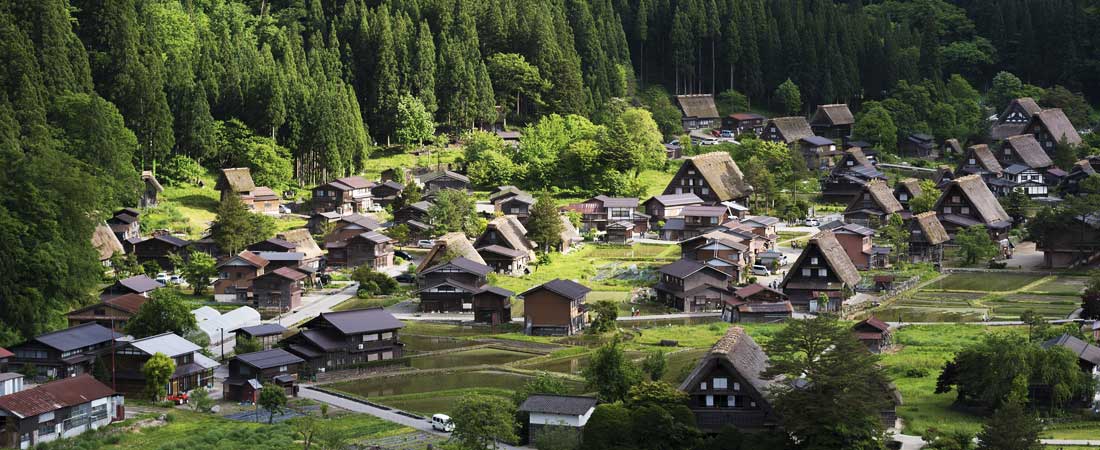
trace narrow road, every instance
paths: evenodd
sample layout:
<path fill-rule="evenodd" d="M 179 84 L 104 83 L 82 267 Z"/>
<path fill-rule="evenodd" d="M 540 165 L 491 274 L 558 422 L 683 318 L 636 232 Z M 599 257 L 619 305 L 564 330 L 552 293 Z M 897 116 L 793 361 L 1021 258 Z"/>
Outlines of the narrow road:
<path fill-rule="evenodd" d="M 335 306 L 353 297 L 357 291 L 359 284 L 354 282 L 339 291 L 335 293 L 323 296 L 319 299 L 305 305 L 300 308 L 289 313 L 265 321 L 279 324 L 289 328 L 295 324 L 314 317 L 323 312 L 329 312 Z"/>
<path fill-rule="evenodd" d="M 416 419 L 397 413 L 393 410 L 386 410 L 374 407 L 364 403 L 336 396 L 315 390 L 307 385 L 301 385 L 299 396 L 335 406 L 349 411 L 366 414 L 405 426 L 443 437 L 448 437 L 450 434 L 439 432 L 433 429 L 429 420 Z M 530 447 L 519 447 L 498 443 L 497 448 L 507 450 L 530 450 Z"/>

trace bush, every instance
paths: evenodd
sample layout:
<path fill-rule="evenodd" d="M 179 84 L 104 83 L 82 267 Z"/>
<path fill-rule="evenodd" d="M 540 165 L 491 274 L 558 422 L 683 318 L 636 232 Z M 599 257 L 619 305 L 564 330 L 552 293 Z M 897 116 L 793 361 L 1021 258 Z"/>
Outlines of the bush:
<path fill-rule="evenodd" d="M 157 175 L 159 180 L 171 185 L 178 185 L 186 183 L 194 183 L 200 179 L 205 172 L 202 166 L 194 160 L 186 156 L 180 155 L 175 155 L 166 163 L 162 165 Z"/>
<path fill-rule="evenodd" d="M 355 268 L 350 277 L 352 280 L 360 283 L 359 296 L 364 297 L 363 292 L 365 291 L 367 297 L 374 295 L 391 295 L 398 287 L 398 283 L 391 277 L 383 273 L 374 270 L 366 265 Z"/>

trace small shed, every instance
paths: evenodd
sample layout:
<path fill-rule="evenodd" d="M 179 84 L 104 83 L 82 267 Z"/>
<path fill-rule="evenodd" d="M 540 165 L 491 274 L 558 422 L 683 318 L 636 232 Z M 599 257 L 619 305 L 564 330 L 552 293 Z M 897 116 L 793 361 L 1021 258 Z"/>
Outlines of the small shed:
<path fill-rule="evenodd" d="M 518 410 L 529 415 L 527 426 L 532 442 L 541 433 L 553 428 L 562 428 L 575 430 L 579 439 L 579 434 L 593 413 L 598 399 L 591 397 L 541 394 L 535 394 L 528 397 L 520 406 Z"/>
<path fill-rule="evenodd" d="M 873 353 L 879 353 L 891 344 L 892 333 L 889 325 L 876 317 L 872 316 L 852 326 L 853 330 L 858 340 L 866 346 Z"/>
<path fill-rule="evenodd" d="M 606 230 L 606 241 L 609 243 L 622 244 L 626 244 L 633 238 L 634 228 L 634 223 L 629 221 L 619 221 L 607 225 Z"/>

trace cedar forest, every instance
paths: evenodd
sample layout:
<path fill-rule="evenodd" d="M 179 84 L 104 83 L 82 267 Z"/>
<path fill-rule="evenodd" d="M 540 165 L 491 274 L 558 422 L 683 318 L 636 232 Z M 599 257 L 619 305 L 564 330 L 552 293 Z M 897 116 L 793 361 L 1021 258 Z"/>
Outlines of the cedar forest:
<path fill-rule="evenodd" d="M 584 133 L 582 119 L 608 128 L 610 142 L 633 121 L 649 121 L 626 105 L 648 109 L 665 137 L 678 133 L 679 119 L 669 94 L 739 92 L 732 97 L 768 110 L 804 114 L 820 103 L 847 102 L 865 111 L 881 105 L 892 117 L 898 132 L 924 129 L 959 138 L 980 138 L 977 89 L 992 90 L 985 106 L 1000 109 L 999 100 L 1032 85 L 1100 98 L 1100 37 L 1086 31 L 1100 29 L 1100 11 L 1086 0 L 504 0 L 485 2 L 466 0 L 37 0 L 0 3 L 0 262 L 0 345 L 62 326 L 59 313 L 87 301 L 102 272 L 88 238 L 95 224 L 111 211 L 137 202 L 141 169 L 169 175 L 204 167 L 260 166 L 257 182 L 303 185 L 358 172 L 374 150 L 391 142 L 423 140 L 401 127 L 410 111 L 430 114 L 442 132 L 454 134 L 500 121 L 523 125 L 556 113 L 565 132 Z M 645 165 L 646 154 L 608 170 L 635 174 Z M 792 83 L 801 91 L 793 104 L 775 88 Z M 551 182 L 555 177 L 543 174 L 531 182 Z"/>

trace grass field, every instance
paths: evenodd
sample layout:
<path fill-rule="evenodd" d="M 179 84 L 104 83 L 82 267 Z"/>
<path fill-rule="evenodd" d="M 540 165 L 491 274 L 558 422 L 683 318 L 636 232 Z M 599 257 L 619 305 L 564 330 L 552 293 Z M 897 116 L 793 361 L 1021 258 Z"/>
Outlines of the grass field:
<path fill-rule="evenodd" d="M 949 275 L 926 286 L 925 290 L 970 291 L 1004 292 L 1017 290 L 1042 279 L 1042 275 L 1007 273 L 988 274 L 984 273 L 957 273 Z"/>
<path fill-rule="evenodd" d="M 1064 319 L 1080 305 L 1079 293 L 1087 279 L 1079 277 L 1005 273 L 989 274 L 956 273 L 944 277 L 924 287 L 919 291 L 907 293 L 888 305 L 872 311 L 877 317 L 890 321 L 925 322 L 978 322 L 984 319 L 995 320 L 1017 320 L 1024 311 L 1032 310 L 1050 319 Z"/>
<path fill-rule="evenodd" d="M 270 425 L 229 420 L 213 414 L 203 414 L 185 410 L 172 410 L 169 414 L 172 418 L 165 425 L 148 427 L 137 430 L 124 430 L 136 420 L 127 420 L 93 432 L 89 432 L 75 438 L 63 440 L 36 447 L 43 450 L 94 449 L 161 450 L 184 448 L 198 448 L 246 450 L 274 449 L 279 450 L 301 449 L 302 445 L 290 426 L 286 424 Z M 392 435 L 412 432 L 412 429 L 368 415 L 356 414 L 341 414 L 324 422 L 325 432 L 347 436 L 351 443 Z"/>
<path fill-rule="evenodd" d="M 631 246 L 593 246 L 590 256 L 594 258 L 616 259 L 620 258 L 627 259 L 668 259 L 673 260 L 678 259 L 680 252 L 680 245 L 635 244 Z"/>
<path fill-rule="evenodd" d="M 461 156 L 462 152 L 455 148 L 450 148 L 433 152 L 429 155 L 418 156 L 408 153 L 401 147 L 393 147 L 389 149 L 378 149 L 365 161 L 362 175 L 371 180 L 378 180 L 383 170 L 399 167 L 407 167 L 424 166 L 433 167 L 439 163 L 445 164 L 453 162 Z"/>

